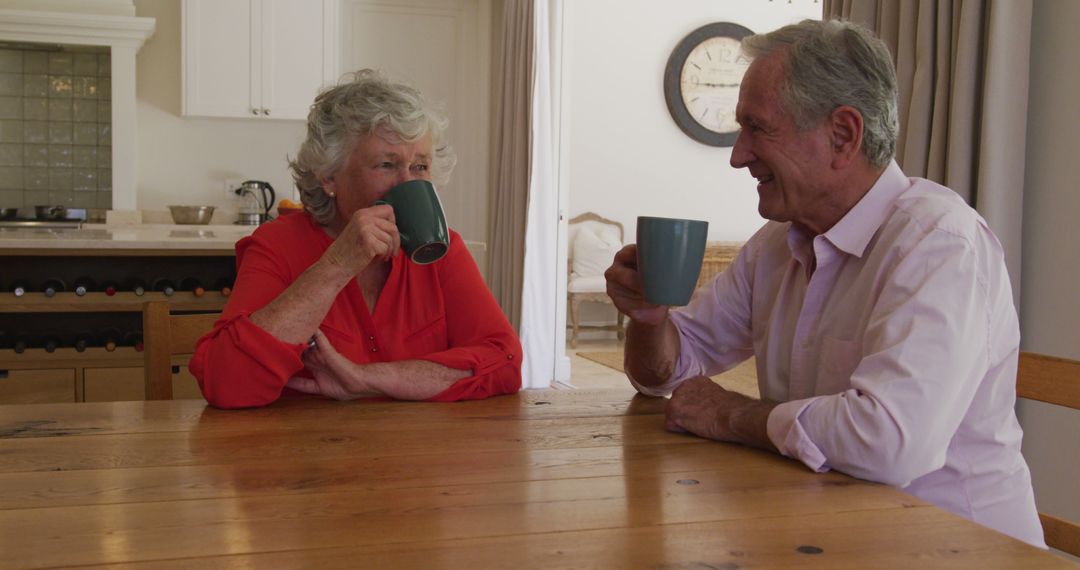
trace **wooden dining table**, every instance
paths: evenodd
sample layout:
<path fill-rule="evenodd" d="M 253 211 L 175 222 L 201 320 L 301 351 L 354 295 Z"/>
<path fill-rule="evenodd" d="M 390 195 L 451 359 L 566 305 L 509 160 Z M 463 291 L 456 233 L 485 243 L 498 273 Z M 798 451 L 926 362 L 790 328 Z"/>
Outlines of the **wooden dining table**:
<path fill-rule="evenodd" d="M 629 390 L 548 390 L 461 403 L 339 402 L 309 398 L 285 399 L 265 408 L 225 411 L 195 400 L 0 406 L 0 568 L 25 568 L 109 565 L 163 568 L 446 568 L 476 570 L 490 568 L 656 568 L 668 570 L 759 567 L 862 568 L 1070 568 L 1072 563 L 928 504 L 898 490 L 835 473 L 816 474 L 794 461 L 762 451 L 663 430 L 664 399 L 636 396 Z"/>

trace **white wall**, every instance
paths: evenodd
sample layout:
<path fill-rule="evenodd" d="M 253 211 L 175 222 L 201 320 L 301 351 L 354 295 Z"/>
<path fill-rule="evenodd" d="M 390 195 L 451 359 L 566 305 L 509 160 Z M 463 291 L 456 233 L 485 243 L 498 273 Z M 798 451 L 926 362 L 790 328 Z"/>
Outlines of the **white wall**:
<path fill-rule="evenodd" d="M 744 241 L 765 222 L 757 213 L 756 181 L 745 171 L 730 167 L 730 148 L 706 146 L 687 137 L 672 120 L 663 93 L 663 72 L 672 50 L 686 35 L 701 26 L 718 21 L 734 22 L 759 34 L 806 18 L 821 19 L 822 4 L 809 0 L 740 2 L 735 0 L 684 0 L 674 3 L 651 0 L 569 0 L 564 3 L 563 113 L 567 116 L 568 147 L 564 167 L 569 171 L 565 179 L 568 193 L 567 220 L 588 210 L 623 223 L 626 243 L 635 241 L 637 215 L 647 215 L 708 220 L 710 241 Z M 597 304 L 582 305 L 578 320 L 590 324 L 614 322 L 615 309 Z M 614 338 L 614 332 L 581 332 L 582 339 Z"/>
<path fill-rule="evenodd" d="M 137 203 L 139 209 L 164 209 L 169 205 L 217 205 L 213 223 L 232 223 L 240 201 L 225 194 L 224 179 L 256 179 L 270 182 L 280 198 L 293 196 L 293 185 L 289 176 L 286 157 L 294 153 L 303 139 L 305 130 L 303 121 L 198 118 L 181 116 L 181 4 L 179 0 L 135 0 L 136 16 L 156 18 L 156 31 L 137 54 L 137 116 L 139 141 Z"/>
<path fill-rule="evenodd" d="M 1080 68 L 1074 59 L 1080 45 L 1075 29 L 1080 19 L 1080 3 L 1073 0 L 1042 0 L 1034 3 L 1024 198 L 1021 316 L 1022 346 L 1024 350 L 1080 360 L 1080 264 L 1075 227 L 1080 221 L 1080 190 L 1075 163 L 1080 144 L 1080 98 Z M 1023 451 L 1032 471 L 1038 508 L 1080 522 L 1080 411 L 1022 399 L 1018 405 L 1018 413 L 1025 432 Z"/>
<path fill-rule="evenodd" d="M 708 147 L 689 138 L 672 122 L 663 94 L 663 72 L 670 53 L 684 36 L 704 24 L 728 20 L 760 33 L 806 18 L 821 19 L 822 5 L 811 0 L 741 2 L 734 0 L 681 0 L 673 3 L 654 0 L 588 0 L 565 2 L 566 26 L 564 72 L 566 107 L 572 127 L 569 154 L 569 218 L 588 210 L 623 223 L 629 241 L 633 241 L 638 214 L 704 219 L 710 222 L 710 240 L 745 240 L 764 222 L 757 213 L 756 183 L 748 173 L 730 168 L 730 148 Z"/>
<path fill-rule="evenodd" d="M 430 100 L 443 107 L 450 119 L 449 140 L 459 158 L 448 184 L 438 187 L 449 224 L 469 241 L 485 241 L 487 234 L 487 198 L 489 106 L 489 86 L 491 10 L 490 0 L 342 0 L 342 24 L 349 33 L 343 33 L 340 57 L 343 70 L 370 68 L 387 70 L 393 78 L 404 81 L 421 90 Z"/>
<path fill-rule="evenodd" d="M 235 220 L 240 201 L 224 191 L 225 180 L 257 179 L 271 182 L 278 196 L 298 199 L 287 166 L 287 157 L 294 155 L 305 136 L 305 121 L 181 117 L 181 0 L 135 0 L 136 15 L 156 18 L 156 31 L 137 55 L 137 116 L 139 141 L 137 207 L 144 210 L 160 210 L 167 218 L 166 205 L 215 205 L 214 223 L 230 223 Z M 459 161 L 449 185 L 440 189 L 450 224 L 472 243 L 486 239 L 487 186 L 487 101 L 490 2 L 486 0 L 425 0 L 372 3 L 359 0 L 343 1 L 342 71 L 368 66 L 383 68 L 393 77 L 414 84 L 435 101 L 446 105 L 451 122 L 450 133 Z M 437 34 L 426 43 L 414 42 L 412 53 L 389 40 L 406 36 L 403 30 L 415 29 Z M 377 30 L 365 29 L 364 15 L 379 15 L 383 42 L 371 39 Z M 471 62 L 466 73 L 446 68 L 446 63 Z M 478 260 L 483 268 L 484 243 L 473 243 Z M 433 52 L 432 42 L 438 42 L 444 52 Z"/>

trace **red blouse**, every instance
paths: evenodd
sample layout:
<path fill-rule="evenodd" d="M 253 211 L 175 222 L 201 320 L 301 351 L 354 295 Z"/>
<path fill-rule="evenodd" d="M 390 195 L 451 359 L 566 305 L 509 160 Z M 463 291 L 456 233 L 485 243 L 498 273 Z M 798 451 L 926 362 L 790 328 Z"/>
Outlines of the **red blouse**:
<path fill-rule="evenodd" d="M 520 389 L 522 349 L 519 340 L 488 289 L 460 235 L 452 230 L 448 255 L 432 265 L 415 265 L 400 252 L 391 260 L 392 270 L 381 292 L 374 313 L 370 312 L 354 279 L 339 293 L 320 327 L 337 351 L 357 364 L 420 359 L 473 373 L 430 399 L 434 401 L 481 399 L 494 395 L 513 393 Z M 251 322 L 248 316 L 272 301 L 316 261 L 334 241 L 305 213 L 284 216 L 259 228 L 252 236 L 241 239 L 236 245 L 238 273 L 232 295 L 214 329 L 199 340 L 189 367 L 208 402 L 216 407 L 231 408 L 267 405 L 280 397 L 290 376 L 310 376 L 300 358 L 306 344 L 284 343 Z"/>

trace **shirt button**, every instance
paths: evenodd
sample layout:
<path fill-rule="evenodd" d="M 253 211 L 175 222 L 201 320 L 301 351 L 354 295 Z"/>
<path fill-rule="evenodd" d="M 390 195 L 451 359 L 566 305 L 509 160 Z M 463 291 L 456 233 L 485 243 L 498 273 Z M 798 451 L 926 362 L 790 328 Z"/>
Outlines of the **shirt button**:
<path fill-rule="evenodd" d="M 372 347 L 371 350 L 371 352 L 377 352 L 378 349 L 376 347 Z"/>
<path fill-rule="evenodd" d="M 375 337 L 373 336 L 369 336 L 369 340 L 375 341 Z"/>
<path fill-rule="evenodd" d="M 513 355 L 508 354 L 507 357 L 508 360 L 512 360 L 513 359 Z"/>

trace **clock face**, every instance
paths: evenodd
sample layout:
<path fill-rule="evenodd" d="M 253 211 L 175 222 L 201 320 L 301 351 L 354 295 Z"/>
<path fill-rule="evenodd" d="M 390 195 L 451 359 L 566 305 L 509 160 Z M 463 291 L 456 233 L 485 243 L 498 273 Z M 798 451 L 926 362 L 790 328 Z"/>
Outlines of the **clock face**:
<path fill-rule="evenodd" d="M 680 80 L 682 102 L 695 121 L 703 127 L 715 133 L 729 133 L 738 131 L 739 127 L 735 120 L 735 112 L 741 79 L 750 63 L 742 54 L 738 40 L 728 37 L 714 37 L 705 40 L 691 50 L 683 65 Z"/>
<path fill-rule="evenodd" d="M 740 41 L 753 32 L 744 27 L 730 22 L 718 22 L 697 28 L 680 41 L 669 58 L 664 75 L 664 91 L 668 109 L 677 126 L 686 134 L 699 142 L 713 146 L 733 146 L 738 135 L 739 127 L 735 120 L 735 112 L 741 80 L 750 63 L 741 52 Z"/>

